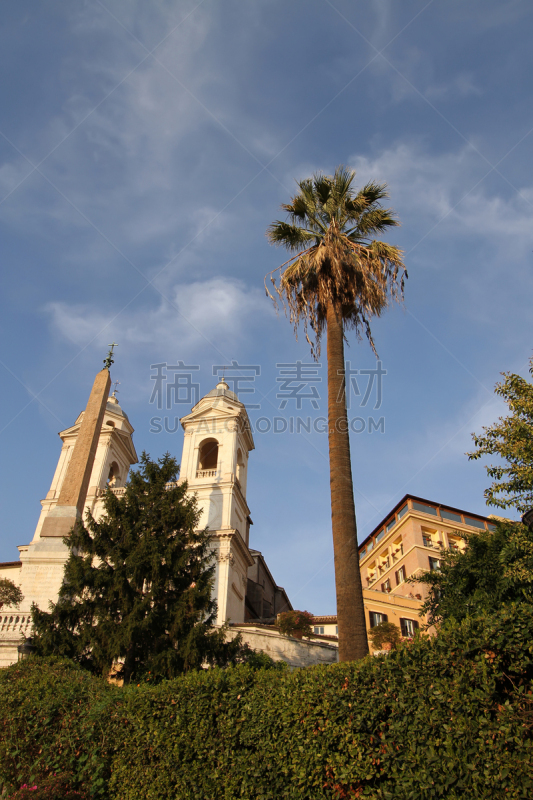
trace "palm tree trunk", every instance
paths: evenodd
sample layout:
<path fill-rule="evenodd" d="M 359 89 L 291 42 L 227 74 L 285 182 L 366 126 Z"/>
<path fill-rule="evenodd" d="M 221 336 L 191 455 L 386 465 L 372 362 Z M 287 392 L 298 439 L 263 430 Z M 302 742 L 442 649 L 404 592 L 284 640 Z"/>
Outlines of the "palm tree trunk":
<path fill-rule="evenodd" d="M 349 432 L 346 405 L 344 348 L 342 320 L 330 302 L 327 312 L 328 405 L 328 426 L 332 522 L 337 608 L 339 647 L 339 661 L 351 661 L 362 658 L 368 654 L 368 646 L 359 563 L 356 522 L 349 442 Z"/>

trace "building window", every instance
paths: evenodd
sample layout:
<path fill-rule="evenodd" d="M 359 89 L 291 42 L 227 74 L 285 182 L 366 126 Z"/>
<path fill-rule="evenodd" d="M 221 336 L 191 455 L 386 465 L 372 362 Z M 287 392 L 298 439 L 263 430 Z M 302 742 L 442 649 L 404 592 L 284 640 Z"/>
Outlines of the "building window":
<path fill-rule="evenodd" d="M 446 510 L 441 508 L 440 510 L 440 514 L 442 518 L 454 521 L 461 522 L 462 522 L 462 518 L 460 514 Z"/>
<path fill-rule="evenodd" d="M 383 530 L 382 530 L 377 534 L 375 539 L 376 543 L 380 541 L 383 537 L 385 535 L 385 531 Z"/>
<path fill-rule="evenodd" d="M 393 545 L 394 549 L 392 553 L 392 556 L 393 562 L 396 562 L 401 555 L 403 555 L 403 544 L 400 539 L 400 541 L 394 543 Z"/>
<path fill-rule="evenodd" d="M 322 626 L 314 626 L 314 633 L 320 635 L 324 635 L 324 627 Z"/>
<path fill-rule="evenodd" d="M 406 504 L 403 508 L 398 511 L 397 515 L 398 519 L 402 518 L 407 512 L 408 511 L 408 507 Z"/>
<path fill-rule="evenodd" d="M 431 535 L 427 534 L 423 534 L 423 545 L 426 547 L 432 547 L 433 542 L 432 541 Z"/>
<path fill-rule="evenodd" d="M 432 571 L 441 569 L 440 568 L 440 559 L 432 557 L 429 557 L 429 569 Z"/>
<path fill-rule="evenodd" d="M 237 455 L 236 476 L 238 481 L 242 484 L 244 478 L 245 470 L 245 465 L 241 450 L 240 451 L 240 447 L 237 451 Z"/>
<path fill-rule="evenodd" d="M 382 613 L 370 611 L 369 614 L 370 627 L 372 628 L 384 622 L 388 621 L 387 615 Z"/>
<path fill-rule="evenodd" d="M 391 584 L 389 579 L 388 579 L 383 583 L 381 584 L 381 588 L 382 592 L 389 593 L 391 592 Z"/>
<path fill-rule="evenodd" d="M 421 503 L 413 501 L 412 506 L 413 510 L 421 511 L 425 513 L 430 514 L 437 516 L 437 511 L 434 507 Z"/>
<path fill-rule="evenodd" d="M 400 621 L 401 633 L 403 637 L 413 638 L 416 630 L 420 627 L 418 621 L 409 619 L 405 619 L 401 618 Z"/>
<path fill-rule="evenodd" d="M 338 626 L 336 626 L 335 629 L 335 634 L 338 635 Z"/>
<path fill-rule="evenodd" d="M 481 529 L 485 529 L 485 525 L 484 521 L 470 517 L 465 516 L 464 519 L 465 524 L 474 527 Z"/>
<path fill-rule="evenodd" d="M 396 578 L 396 584 L 399 585 L 402 583 L 406 580 L 406 571 L 405 566 L 401 566 L 396 572 L 395 574 Z"/>

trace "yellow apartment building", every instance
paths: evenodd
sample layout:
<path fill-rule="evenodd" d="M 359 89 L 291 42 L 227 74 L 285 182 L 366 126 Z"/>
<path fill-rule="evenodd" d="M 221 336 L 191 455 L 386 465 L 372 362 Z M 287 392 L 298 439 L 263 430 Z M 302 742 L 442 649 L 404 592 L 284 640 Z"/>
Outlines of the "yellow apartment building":
<path fill-rule="evenodd" d="M 494 516 L 486 517 L 408 494 L 401 500 L 360 544 L 359 550 L 361 574 L 367 630 L 384 621 L 395 623 L 406 638 L 412 637 L 415 630 L 427 620 L 420 617 L 420 609 L 427 596 L 427 585 L 418 583 L 407 583 L 407 578 L 414 577 L 428 570 L 438 569 L 440 549 L 460 550 L 464 548 L 464 542 L 459 533 L 477 533 L 483 530 L 494 530 Z M 315 616 L 313 622 L 315 638 L 337 636 L 336 615 L 324 616 Z"/>

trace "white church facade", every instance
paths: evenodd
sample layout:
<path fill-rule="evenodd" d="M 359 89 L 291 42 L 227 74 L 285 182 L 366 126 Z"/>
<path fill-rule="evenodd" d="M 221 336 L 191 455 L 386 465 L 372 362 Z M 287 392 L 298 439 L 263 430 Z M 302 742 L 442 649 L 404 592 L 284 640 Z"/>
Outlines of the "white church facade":
<path fill-rule="evenodd" d="M 271 630 L 253 622 L 293 608 L 284 590 L 276 585 L 261 553 L 250 548 L 250 528 L 252 521 L 246 499 L 249 454 L 254 448 L 253 435 L 245 407 L 222 379 L 181 421 L 184 431 L 180 481 L 186 480 L 191 491 L 196 494 L 201 512 L 200 527 L 208 526 L 216 567 L 213 595 L 218 607 L 217 623 L 231 622 L 233 630 L 240 630 L 251 646 L 297 665 L 336 661 L 336 647 L 317 643 L 290 641 Z M 61 432 L 62 448 L 49 492 L 41 502 L 42 509 L 31 543 L 19 546 L 19 560 L 0 563 L 0 578 L 8 578 L 21 587 L 24 599 L 18 608 L 0 608 L 0 667 L 17 661 L 17 648 L 31 633 L 31 604 L 35 604 L 45 611 L 56 599 L 63 579 L 64 565 L 69 554 L 62 538 L 88 509 L 96 519 L 104 513 L 102 498 L 108 486 L 117 496 L 123 493 L 130 469 L 138 460 L 132 438 L 133 428 L 114 393 L 109 397 L 110 377 L 107 368 L 97 374 L 86 409 L 78 417 L 73 426 Z"/>

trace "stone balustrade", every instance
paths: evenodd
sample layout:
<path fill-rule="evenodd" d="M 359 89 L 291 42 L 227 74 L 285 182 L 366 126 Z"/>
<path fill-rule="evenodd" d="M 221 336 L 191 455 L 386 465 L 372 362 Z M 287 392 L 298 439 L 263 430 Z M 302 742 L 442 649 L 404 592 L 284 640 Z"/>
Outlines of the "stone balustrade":
<path fill-rule="evenodd" d="M 17 611 L 19 610 L 10 611 L 0 610 L 0 639 L 12 639 L 16 637 L 25 637 L 29 635 L 32 625 L 31 611 Z"/>
<path fill-rule="evenodd" d="M 215 469 L 207 469 L 205 470 L 197 470 L 196 473 L 196 478 L 207 478 L 216 477 L 217 475 L 217 470 Z"/>

